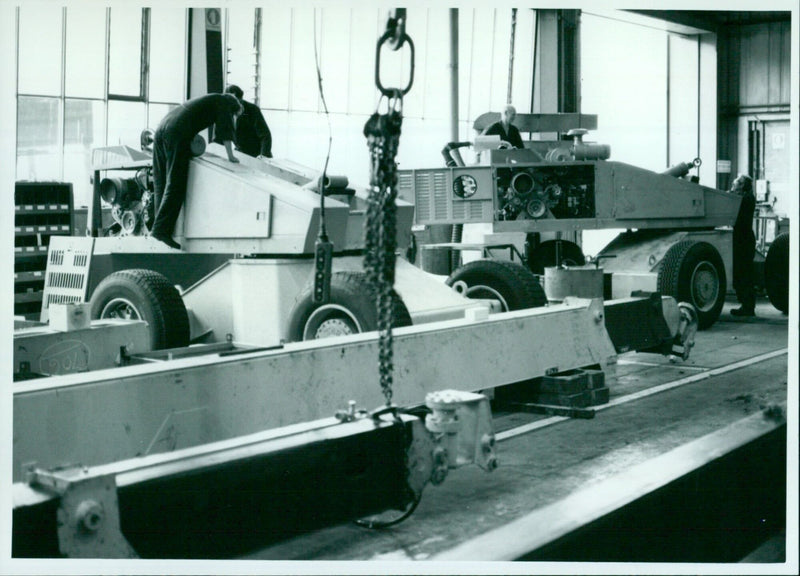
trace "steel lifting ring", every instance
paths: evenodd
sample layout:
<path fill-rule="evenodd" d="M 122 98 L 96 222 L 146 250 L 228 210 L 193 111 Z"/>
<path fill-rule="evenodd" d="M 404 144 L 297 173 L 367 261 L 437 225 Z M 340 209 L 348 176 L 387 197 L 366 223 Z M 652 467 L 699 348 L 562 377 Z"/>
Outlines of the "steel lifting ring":
<path fill-rule="evenodd" d="M 390 97 L 398 93 L 402 96 L 409 92 L 413 84 L 415 64 L 415 53 L 413 41 L 407 34 L 396 35 L 396 30 L 387 30 L 381 37 L 378 42 L 376 47 L 375 82 L 378 89 L 385 96 Z M 408 82 L 404 89 L 388 88 L 384 87 L 380 78 L 380 59 L 381 49 L 384 43 L 392 38 L 392 46 L 396 46 L 395 50 L 400 48 L 406 43 L 409 45 L 411 62 L 410 71 Z"/>

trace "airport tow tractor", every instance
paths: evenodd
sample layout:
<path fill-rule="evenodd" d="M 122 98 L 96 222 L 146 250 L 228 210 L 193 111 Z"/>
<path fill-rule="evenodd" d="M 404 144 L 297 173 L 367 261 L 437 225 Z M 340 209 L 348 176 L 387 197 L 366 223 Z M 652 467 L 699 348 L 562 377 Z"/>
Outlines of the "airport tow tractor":
<path fill-rule="evenodd" d="M 689 173 L 701 164 L 700 158 L 678 164 L 660 174 L 611 159 L 611 146 L 584 140 L 591 129 L 597 128 L 597 116 L 585 114 L 518 114 L 514 123 L 520 130 L 539 137 L 525 142 L 525 149 L 515 149 L 495 136 L 477 136 L 474 142 L 451 142 L 442 149 L 447 167 L 399 170 L 398 177 L 399 196 L 414 204 L 416 227 L 452 225 L 457 233 L 464 225 L 492 225 L 485 244 L 462 243 L 460 234 L 453 234 L 453 242 L 424 245 L 422 249 L 484 250 L 498 255 L 498 248 L 511 248 L 527 268 L 542 278 L 552 273 L 559 284 L 569 274 L 592 275 L 585 268 L 598 270 L 601 294 L 608 298 L 623 298 L 638 290 L 657 291 L 693 305 L 697 311 L 700 330 L 712 326 L 721 313 L 727 291 L 727 279 L 732 277 L 732 227 L 741 201 L 738 196 L 702 185 Z M 788 236 L 775 240 L 774 256 L 766 255 L 764 274 L 770 300 L 780 311 L 788 311 Z M 588 263 L 579 245 L 561 236 L 578 230 L 625 229 Z M 486 259 L 453 270 L 447 282 L 454 285 L 481 275 Z M 473 126 L 479 131 L 500 118 L 498 113 L 485 113 L 476 119 Z M 467 150 L 477 153 L 478 162 L 468 165 L 461 154 Z M 559 134 L 559 139 L 546 139 L 549 134 Z"/>

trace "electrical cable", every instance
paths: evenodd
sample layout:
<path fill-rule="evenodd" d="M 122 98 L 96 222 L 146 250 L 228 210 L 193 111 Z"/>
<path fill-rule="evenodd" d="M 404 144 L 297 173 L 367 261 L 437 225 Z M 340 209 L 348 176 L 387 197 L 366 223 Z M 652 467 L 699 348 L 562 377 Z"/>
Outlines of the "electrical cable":
<path fill-rule="evenodd" d="M 321 177 L 319 186 L 321 215 L 320 222 L 320 236 L 325 235 L 324 210 L 324 182 L 330 157 L 332 145 L 332 130 L 329 111 L 326 102 L 322 82 L 317 43 L 317 10 L 315 7 L 314 12 L 314 54 L 315 64 L 318 82 L 318 89 L 328 127 L 328 148 Z"/>
<path fill-rule="evenodd" d="M 323 90 L 317 43 L 317 11 L 315 7 L 313 21 L 314 55 L 318 84 L 318 89 L 328 126 L 328 147 L 323 170 L 318 183 L 318 191 L 320 198 L 320 214 L 318 238 L 315 244 L 315 261 L 314 284 L 312 295 L 312 301 L 318 304 L 329 303 L 332 266 L 333 246 L 327 235 L 325 221 L 325 208 L 326 176 L 332 145 L 332 131 L 330 117 Z"/>

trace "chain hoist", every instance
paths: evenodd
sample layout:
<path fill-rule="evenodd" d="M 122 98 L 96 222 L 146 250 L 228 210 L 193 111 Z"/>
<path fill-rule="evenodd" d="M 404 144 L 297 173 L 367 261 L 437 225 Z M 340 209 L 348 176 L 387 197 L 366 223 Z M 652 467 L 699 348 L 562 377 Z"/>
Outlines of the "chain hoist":
<path fill-rule="evenodd" d="M 392 399 L 392 375 L 393 369 L 392 328 L 394 313 L 393 287 L 395 272 L 395 253 L 397 246 L 396 221 L 397 173 L 395 157 L 398 149 L 401 130 L 403 97 L 412 87 L 414 71 L 414 44 L 405 32 L 405 9 L 398 9 L 391 12 L 385 31 L 377 43 L 376 52 L 375 81 L 381 95 L 376 112 L 369 118 L 364 128 L 370 154 L 370 182 L 365 237 L 364 269 L 376 302 L 377 326 L 379 333 L 379 364 L 380 384 L 388 407 Z M 409 80 L 404 89 L 384 87 L 381 80 L 381 49 L 387 41 L 392 50 L 398 50 L 405 45 L 409 45 L 411 61 Z M 379 112 L 385 101 L 386 113 Z"/>

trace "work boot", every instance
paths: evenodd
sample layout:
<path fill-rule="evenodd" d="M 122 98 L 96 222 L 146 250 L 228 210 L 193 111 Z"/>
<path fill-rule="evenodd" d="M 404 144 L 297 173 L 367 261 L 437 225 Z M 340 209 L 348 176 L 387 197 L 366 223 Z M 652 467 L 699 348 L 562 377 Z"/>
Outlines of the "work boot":
<path fill-rule="evenodd" d="M 181 245 L 173 240 L 170 236 L 165 236 L 155 235 L 151 234 L 151 237 L 161 242 L 174 249 L 179 250 L 181 249 Z"/>
<path fill-rule="evenodd" d="M 755 313 L 754 308 L 747 308 L 743 306 L 735 309 L 730 310 L 731 315 L 739 317 L 754 317 Z"/>

